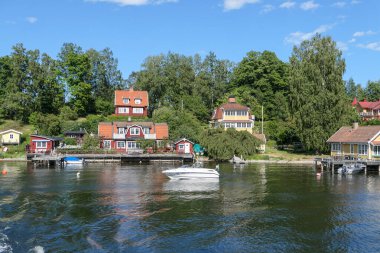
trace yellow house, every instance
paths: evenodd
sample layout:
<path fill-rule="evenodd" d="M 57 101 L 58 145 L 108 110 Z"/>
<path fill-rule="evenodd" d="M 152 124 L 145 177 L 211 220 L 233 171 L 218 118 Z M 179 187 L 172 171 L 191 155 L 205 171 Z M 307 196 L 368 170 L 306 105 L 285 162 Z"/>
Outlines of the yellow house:
<path fill-rule="evenodd" d="M 331 156 L 345 156 L 353 158 L 370 159 L 380 159 L 380 125 L 370 126 L 358 126 L 358 123 L 354 123 L 352 127 L 350 126 L 346 126 L 342 127 L 326 141 L 331 145 Z"/>
<path fill-rule="evenodd" d="M 230 96 L 227 103 L 222 105 L 215 110 L 213 114 L 212 119 L 210 122 L 211 127 L 215 128 L 219 127 L 228 128 L 234 128 L 238 131 L 247 131 L 251 133 L 254 126 L 254 116 L 250 112 L 250 108 L 237 103 L 235 97 Z"/>
<path fill-rule="evenodd" d="M 13 144 L 17 145 L 20 144 L 20 137 L 22 134 L 22 132 L 17 131 L 13 129 L 10 129 L 2 132 L 0 132 L 1 138 L 1 143 L 2 145 Z"/>

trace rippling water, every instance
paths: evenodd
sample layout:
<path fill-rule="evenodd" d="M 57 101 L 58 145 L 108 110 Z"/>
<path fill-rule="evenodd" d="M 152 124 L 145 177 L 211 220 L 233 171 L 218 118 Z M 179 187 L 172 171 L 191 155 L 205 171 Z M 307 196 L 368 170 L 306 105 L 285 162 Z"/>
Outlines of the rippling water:
<path fill-rule="evenodd" d="M 35 169 L 23 163 L 0 163 L 0 169 L 6 168 L 9 174 L 0 176 L 0 252 L 380 252 L 380 178 L 378 174 L 364 174 L 349 176 L 332 175 L 327 172 L 318 177 L 312 167 L 300 166 L 255 164 L 234 168 L 229 164 L 221 164 L 221 177 L 219 181 L 188 180 L 170 181 L 160 172 L 167 166 L 162 164 L 152 165 L 128 165 L 106 164 L 87 165 L 81 169 L 80 178 L 76 176 L 77 168 L 56 169 L 40 168 Z"/>

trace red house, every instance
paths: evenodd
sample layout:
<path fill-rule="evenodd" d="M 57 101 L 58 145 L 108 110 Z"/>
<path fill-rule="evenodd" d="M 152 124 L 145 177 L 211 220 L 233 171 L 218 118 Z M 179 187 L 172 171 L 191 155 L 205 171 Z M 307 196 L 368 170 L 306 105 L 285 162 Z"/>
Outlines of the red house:
<path fill-rule="evenodd" d="M 146 91 L 134 91 L 133 87 L 128 90 L 115 90 L 115 115 L 128 116 L 148 116 L 148 105 L 149 107 L 148 92 Z"/>
<path fill-rule="evenodd" d="M 176 152 L 179 154 L 192 154 L 193 152 L 193 147 L 194 143 L 185 138 L 182 138 L 174 143 Z"/>
<path fill-rule="evenodd" d="M 367 101 L 364 99 L 363 101 L 359 102 L 355 97 L 352 103 L 352 106 L 355 107 L 359 114 L 363 121 L 364 120 L 365 121 L 375 119 L 380 119 L 380 100 L 372 102 Z"/>
<path fill-rule="evenodd" d="M 31 135 L 29 151 L 31 153 L 49 153 L 57 147 L 58 147 L 60 143 L 63 139 L 62 138 L 52 137 L 37 135 Z"/>
<path fill-rule="evenodd" d="M 165 123 L 141 122 L 100 122 L 98 126 L 98 135 L 102 140 L 101 144 L 101 148 L 106 149 L 111 149 L 120 152 L 132 153 L 137 152 L 141 152 L 138 140 L 153 140 L 157 146 L 160 146 L 162 141 L 168 139 L 169 135 L 168 130 L 168 125 Z"/>

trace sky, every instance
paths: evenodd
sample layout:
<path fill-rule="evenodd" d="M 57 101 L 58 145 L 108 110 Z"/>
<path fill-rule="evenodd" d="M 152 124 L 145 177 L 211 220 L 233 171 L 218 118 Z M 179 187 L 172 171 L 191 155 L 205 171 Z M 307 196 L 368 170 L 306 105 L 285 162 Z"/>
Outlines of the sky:
<path fill-rule="evenodd" d="M 171 52 L 191 56 L 198 54 L 204 57 L 210 52 L 214 52 L 219 59 L 225 59 L 238 63 L 250 51 L 273 51 L 283 62 L 288 62 L 294 46 L 299 45 L 302 40 L 309 39 L 317 33 L 332 37 L 342 51 L 346 64 L 345 80 L 351 78 L 365 87 L 368 81 L 380 81 L 380 0 L 374 0 L 0 0 L 0 56 L 9 55 L 12 51 L 12 46 L 21 42 L 27 50 L 37 49 L 56 58 L 64 42 L 73 42 L 86 50 L 92 48 L 99 50 L 109 47 L 117 59 L 124 78 L 128 78 L 132 71 L 141 71 L 141 65 L 147 57 Z"/>

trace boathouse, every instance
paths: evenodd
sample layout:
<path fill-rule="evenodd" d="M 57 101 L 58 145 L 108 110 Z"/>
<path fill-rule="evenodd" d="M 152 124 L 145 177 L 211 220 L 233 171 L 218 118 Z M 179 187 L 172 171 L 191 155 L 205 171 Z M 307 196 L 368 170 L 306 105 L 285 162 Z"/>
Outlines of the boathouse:
<path fill-rule="evenodd" d="M 345 159 L 371 159 L 375 160 L 380 159 L 380 125 L 368 126 L 359 126 L 358 123 L 354 123 L 353 126 L 346 126 L 342 127 L 327 140 L 331 147 L 331 157 L 342 157 Z"/>
<path fill-rule="evenodd" d="M 176 153 L 181 154 L 192 154 L 194 152 L 193 147 L 194 143 L 189 140 L 185 138 L 181 138 L 183 139 L 178 140 L 175 142 L 174 142 Z"/>
<path fill-rule="evenodd" d="M 50 153 L 58 147 L 63 139 L 64 138 L 35 135 L 31 135 L 30 137 L 30 141 L 29 152 L 32 153 Z"/>

